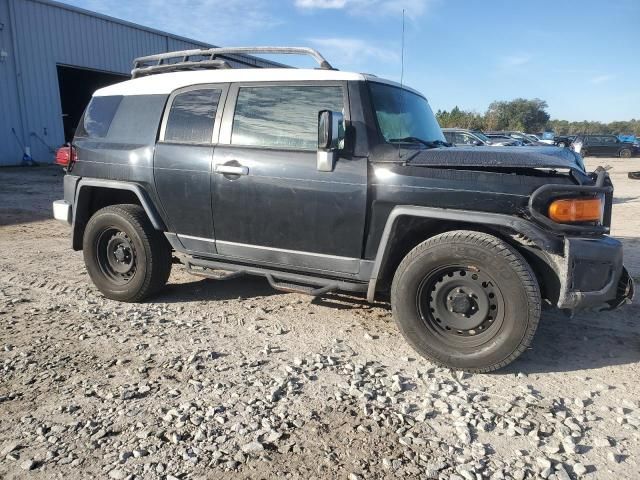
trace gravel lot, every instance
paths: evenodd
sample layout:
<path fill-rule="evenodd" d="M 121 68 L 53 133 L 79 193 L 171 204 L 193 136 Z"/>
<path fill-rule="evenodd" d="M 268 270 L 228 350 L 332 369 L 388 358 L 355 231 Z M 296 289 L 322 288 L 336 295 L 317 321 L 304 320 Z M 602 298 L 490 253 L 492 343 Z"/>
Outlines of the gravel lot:
<path fill-rule="evenodd" d="M 546 311 L 531 350 L 507 369 L 491 375 L 460 375 L 436 367 L 417 357 L 396 332 L 388 307 L 336 295 L 320 299 L 272 291 L 264 279 L 248 277 L 221 282 L 189 276 L 175 265 L 168 288 L 153 302 L 135 305 L 106 301 L 87 279 L 81 252 L 70 251 L 68 227 L 50 219 L 50 202 L 62 196 L 62 173 L 56 168 L 0 169 L 0 478 L 314 478 L 431 478 L 472 480 L 483 478 L 587 478 L 610 479 L 637 478 L 640 471 L 640 302 L 615 313 L 581 313 L 572 318 Z M 613 234 L 625 242 L 626 263 L 635 278 L 640 278 L 640 182 L 627 179 L 628 169 L 640 170 L 640 159 L 587 159 L 590 167 L 609 163 L 616 188 Z"/>

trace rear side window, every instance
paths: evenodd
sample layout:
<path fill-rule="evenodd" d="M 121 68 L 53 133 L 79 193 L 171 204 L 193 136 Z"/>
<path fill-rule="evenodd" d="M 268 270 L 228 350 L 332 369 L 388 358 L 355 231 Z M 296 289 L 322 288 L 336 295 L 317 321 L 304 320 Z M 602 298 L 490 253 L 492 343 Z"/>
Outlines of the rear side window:
<path fill-rule="evenodd" d="M 317 150 L 318 126 L 318 113 L 323 110 L 344 112 L 343 89 L 339 86 L 286 86 L 241 87 L 238 94 L 233 123 L 231 143 L 237 145 L 257 146 L 275 148 L 309 150 Z"/>
<path fill-rule="evenodd" d="M 171 105 L 165 130 L 164 141 L 180 143 L 212 143 L 214 123 L 219 100 L 221 95 L 221 89 L 199 89 L 184 92 L 176 95 Z"/>
<path fill-rule="evenodd" d="M 80 125 L 78 130 L 77 135 L 83 137 L 95 137 L 102 138 L 106 136 L 109 130 L 112 121 L 123 97 L 121 96 L 98 96 L 92 98 L 83 116 L 83 120 Z"/>

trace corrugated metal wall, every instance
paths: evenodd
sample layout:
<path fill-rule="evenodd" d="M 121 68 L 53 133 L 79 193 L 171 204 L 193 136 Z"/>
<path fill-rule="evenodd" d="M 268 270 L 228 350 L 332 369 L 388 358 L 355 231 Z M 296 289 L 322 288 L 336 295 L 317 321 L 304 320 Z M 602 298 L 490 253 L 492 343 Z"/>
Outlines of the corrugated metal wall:
<path fill-rule="evenodd" d="M 15 56 L 13 52 L 13 44 L 11 32 L 8 0 L 0 0 L 0 165 L 14 163 L 21 160 L 22 155 L 20 147 L 11 130 L 13 127 L 20 139 L 23 137 L 22 124 L 20 117 L 20 109 L 18 101 L 18 90 L 16 79 Z"/>
<path fill-rule="evenodd" d="M 51 153 L 44 143 L 57 148 L 64 140 L 61 106 L 56 65 L 61 64 L 129 75 L 134 57 L 168 51 L 202 47 L 207 45 L 113 19 L 55 2 L 44 0 L 0 0 L 0 51 L 7 51 L 7 56 L 0 60 L 0 146 L 0 165 L 13 165 L 21 163 L 22 154 L 11 132 L 13 127 L 24 143 L 30 145 L 33 159 L 44 163 L 53 161 Z"/>

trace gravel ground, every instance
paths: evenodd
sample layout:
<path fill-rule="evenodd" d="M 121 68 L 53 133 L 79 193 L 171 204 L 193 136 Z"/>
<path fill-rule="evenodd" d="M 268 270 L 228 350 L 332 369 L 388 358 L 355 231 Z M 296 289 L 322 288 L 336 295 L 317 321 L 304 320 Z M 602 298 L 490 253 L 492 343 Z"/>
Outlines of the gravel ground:
<path fill-rule="evenodd" d="M 163 295 L 146 304 L 122 304 L 104 299 L 88 280 L 81 253 L 69 250 L 69 227 L 50 219 L 50 201 L 61 197 L 61 172 L 54 168 L 0 169 L 0 478 L 194 479 L 199 478 L 430 478 L 471 480 L 485 478 L 587 478 L 610 479 L 637 478 L 640 471 L 640 322 L 640 303 L 610 313 L 582 313 L 571 318 L 546 310 L 532 348 L 507 369 L 490 375 L 464 375 L 437 368 L 420 358 L 403 342 L 393 323 L 388 305 L 367 305 L 364 301 L 335 294 L 319 299 L 273 291 L 263 279 L 250 277 L 223 281 L 204 280 L 187 275 L 176 265 Z M 625 241 L 627 265 L 635 278 L 640 277 L 640 182 L 626 179 L 628 168 L 640 169 L 640 160 L 589 159 L 590 168 L 609 163 L 616 187 L 613 234 Z"/>

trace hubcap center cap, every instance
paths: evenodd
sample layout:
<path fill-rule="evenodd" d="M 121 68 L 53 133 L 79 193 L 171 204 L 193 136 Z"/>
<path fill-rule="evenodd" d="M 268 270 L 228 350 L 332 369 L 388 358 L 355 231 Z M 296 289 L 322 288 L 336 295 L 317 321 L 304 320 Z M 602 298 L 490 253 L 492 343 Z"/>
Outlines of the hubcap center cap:
<path fill-rule="evenodd" d="M 122 263 L 124 262 L 126 257 L 126 253 L 124 248 L 122 245 L 118 246 L 114 253 L 114 255 L 117 261 Z"/>
<path fill-rule="evenodd" d="M 452 312 L 458 314 L 469 314 L 473 303 L 470 300 L 470 296 L 463 292 L 455 292 L 447 301 L 448 305 L 448 309 Z"/>

